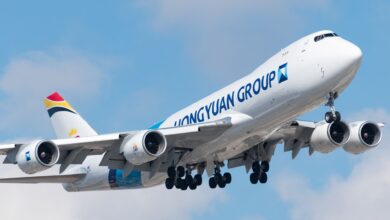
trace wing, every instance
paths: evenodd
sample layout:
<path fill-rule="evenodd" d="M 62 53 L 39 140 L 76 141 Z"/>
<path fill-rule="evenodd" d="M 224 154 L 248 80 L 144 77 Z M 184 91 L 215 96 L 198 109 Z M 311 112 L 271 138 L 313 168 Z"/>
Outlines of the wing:
<path fill-rule="evenodd" d="M 126 132 L 77 138 L 67 139 L 55 139 L 50 141 L 57 145 L 60 151 L 60 158 L 57 163 L 61 165 L 60 170 L 61 174 L 70 164 L 81 164 L 88 155 L 94 155 L 105 154 L 100 164 L 102 166 L 107 166 L 110 168 L 123 169 L 126 164 L 126 160 L 125 159 L 119 150 L 119 148 L 124 138 L 129 136 L 133 136 L 139 132 L 137 131 L 132 131 L 130 132 Z M 206 123 L 179 127 L 175 127 L 158 129 L 166 138 L 168 143 L 167 152 L 172 152 L 175 150 L 181 150 L 190 151 L 197 146 L 208 142 L 214 139 L 231 127 L 231 117 L 227 117 L 222 119 Z M 17 164 L 16 158 L 19 148 L 23 145 L 29 143 L 19 143 L 17 144 L 8 144 L 0 145 L 0 154 L 7 155 L 3 163 Z M 142 170 L 150 170 L 150 167 L 141 166 L 136 168 Z M 163 158 L 158 158 L 160 162 L 166 162 L 168 161 L 161 161 Z"/>
<path fill-rule="evenodd" d="M 264 141 L 254 146 L 248 150 L 240 154 L 233 157 L 228 160 L 228 168 L 232 168 L 240 166 L 245 166 L 247 173 L 251 168 L 251 166 L 254 161 L 270 161 L 278 144 L 284 144 L 284 151 L 287 152 L 292 151 L 292 157 L 294 160 L 302 148 L 309 147 L 309 154 L 311 155 L 314 151 L 309 145 L 311 136 L 316 126 L 316 122 L 300 121 L 294 121 L 282 127 Z"/>
<path fill-rule="evenodd" d="M 32 176 L 24 177 L 8 178 L 4 178 L 0 179 L 0 183 L 24 183 L 28 184 L 39 183 L 71 183 L 79 180 L 85 177 L 87 173 L 79 173 L 77 174 L 68 174 L 60 175 L 40 176 Z"/>

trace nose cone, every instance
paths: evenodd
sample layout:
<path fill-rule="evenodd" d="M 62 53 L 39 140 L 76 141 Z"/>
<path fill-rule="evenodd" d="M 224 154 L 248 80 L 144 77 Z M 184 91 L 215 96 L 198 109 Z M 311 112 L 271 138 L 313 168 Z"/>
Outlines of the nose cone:
<path fill-rule="evenodd" d="M 354 66 L 359 66 L 361 62 L 362 56 L 362 52 L 360 48 L 354 44 L 349 42 L 348 42 L 345 48 L 345 50 L 346 50 L 344 54 L 345 56 L 344 58 L 346 63 L 351 65 Z"/>

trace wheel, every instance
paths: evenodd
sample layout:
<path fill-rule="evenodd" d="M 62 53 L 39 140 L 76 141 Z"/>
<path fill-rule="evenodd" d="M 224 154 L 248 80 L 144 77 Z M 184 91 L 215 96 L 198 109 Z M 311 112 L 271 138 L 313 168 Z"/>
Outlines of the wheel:
<path fill-rule="evenodd" d="M 183 189 L 183 191 L 187 190 L 188 186 L 183 180 L 181 187 L 180 187 L 182 191 Z"/>
<path fill-rule="evenodd" d="M 177 171 L 178 177 L 181 177 L 179 178 L 184 177 L 185 173 L 185 168 L 183 166 L 179 166 L 178 168 L 177 166 Z"/>
<path fill-rule="evenodd" d="M 211 189 L 212 189 L 216 188 L 217 184 L 217 183 L 214 177 L 211 177 L 209 180 L 209 185 Z"/>
<path fill-rule="evenodd" d="M 334 119 L 332 112 L 326 112 L 325 115 L 325 120 L 327 123 L 331 123 L 335 120 Z"/>
<path fill-rule="evenodd" d="M 165 182 L 165 184 L 166 188 L 170 190 L 171 189 L 174 187 L 174 179 L 168 178 L 167 178 Z"/>
<path fill-rule="evenodd" d="M 261 167 L 263 172 L 268 172 L 270 167 L 269 164 L 269 162 L 267 161 L 262 161 L 261 163 Z"/>
<path fill-rule="evenodd" d="M 335 112 L 336 116 L 335 121 L 339 122 L 340 120 L 341 122 L 341 116 L 340 112 L 337 111 Z"/>
<path fill-rule="evenodd" d="M 167 173 L 168 177 L 173 179 L 174 178 L 176 177 L 176 172 L 175 167 L 172 166 L 167 169 Z"/>
<path fill-rule="evenodd" d="M 225 188 L 226 184 L 226 183 L 222 178 L 221 181 L 218 182 L 218 186 L 221 188 Z"/>
<path fill-rule="evenodd" d="M 251 173 L 250 176 L 250 182 L 253 184 L 257 184 L 259 180 L 258 175 L 258 173 Z"/>
<path fill-rule="evenodd" d="M 268 178 L 266 173 L 262 172 L 264 173 L 261 173 L 259 179 L 260 183 L 264 184 L 265 183 L 266 183 Z"/>
<path fill-rule="evenodd" d="M 194 183 L 190 185 L 189 186 L 190 190 L 195 190 L 197 187 L 198 186 Z"/>
<path fill-rule="evenodd" d="M 190 175 L 186 175 L 185 180 L 186 185 L 190 185 L 193 184 L 193 177 Z"/>
<path fill-rule="evenodd" d="M 254 162 L 253 161 L 252 168 L 253 172 L 255 173 L 259 173 L 260 171 L 260 165 L 258 161 Z"/>
<path fill-rule="evenodd" d="M 179 178 L 177 179 L 176 180 L 174 186 L 175 184 L 175 188 L 180 189 L 182 185 L 182 181 L 185 181 Z"/>
<path fill-rule="evenodd" d="M 217 184 L 222 181 L 223 181 L 222 176 L 220 173 L 216 173 L 214 176 L 215 180 Z"/>
<path fill-rule="evenodd" d="M 194 177 L 194 183 L 198 186 L 200 186 L 202 183 L 202 175 L 200 174 L 196 174 Z"/>
<path fill-rule="evenodd" d="M 224 173 L 223 178 L 223 179 L 226 184 L 230 184 L 232 179 L 231 175 L 228 171 L 227 173 Z"/>

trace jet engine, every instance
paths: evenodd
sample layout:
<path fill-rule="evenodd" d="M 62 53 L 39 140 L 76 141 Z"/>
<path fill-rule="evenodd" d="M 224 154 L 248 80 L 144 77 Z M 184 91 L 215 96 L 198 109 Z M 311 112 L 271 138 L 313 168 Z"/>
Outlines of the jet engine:
<path fill-rule="evenodd" d="M 126 160 L 135 165 L 140 165 L 144 163 L 149 162 L 155 159 L 164 153 L 168 144 L 164 135 L 157 131 L 149 131 L 145 130 L 147 131 L 142 131 L 133 136 L 129 136 L 125 137 L 122 143 L 121 148 L 122 151 Z"/>
<path fill-rule="evenodd" d="M 59 149 L 57 145 L 50 141 L 36 140 L 28 144 L 22 145 L 19 149 L 16 155 L 16 161 L 20 169 L 27 174 L 33 174 L 47 169 L 51 167 L 57 163 L 60 154 Z"/>
<path fill-rule="evenodd" d="M 343 147 L 344 150 L 350 153 L 355 154 L 359 154 L 364 152 L 365 151 L 377 146 L 380 142 L 381 141 L 382 133 L 378 125 L 374 123 L 363 121 L 359 121 L 357 122 L 353 122 L 349 124 L 351 131 L 351 137 L 347 144 Z"/>
<path fill-rule="evenodd" d="M 311 136 L 310 141 L 310 146 L 316 151 L 323 153 L 328 153 L 341 146 L 347 143 L 350 137 L 350 131 L 348 125 L 341 121 L 336 122 L 328 123 L 323 122 L 318 123 Z"/>

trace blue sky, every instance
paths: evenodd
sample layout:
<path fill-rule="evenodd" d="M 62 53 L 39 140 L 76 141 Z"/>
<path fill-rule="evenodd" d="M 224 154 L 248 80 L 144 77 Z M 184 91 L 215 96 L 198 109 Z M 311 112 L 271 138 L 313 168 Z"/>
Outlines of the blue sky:
<path fill-rule="evenodd" d="M 1 140 L 22 140 L 38 137 L 53 138 L 54 134 L 41 100 L 52 91 L 58 91 L 101 133 L 145 128 L 227 84 L 247 74 L 283 47 L 303 36 L 322 29 L 331 29 L 359 46 L 364 54 L 362 66 L 355 80 L 337 101 L 337 107 L 346 119 L 388 120 L 390 115 L 389 88 L 386 83 L 390 80 L 387 66 L 390 47 L 389 39 L 390 5 L 388 1 L 369 1 L 365 2 L 324 0 L 316 1 L 254 1 L 181 1 L 175 0 L 95 2 L 90 0 L 58 2 L 40 0 L 36 1 L 9 1 L 0 3 L 0 122 Z M 172 202 L 172 206 L 164 207 L 169 211 L 162 211 L 161 218 L 175 217 L 175 206 L 182 208 L 179 215 L 188 219 L 300 219 L 326 219 L 309 210 L 302 200 L 326 206 L 326 194 L 331 195 L 355 178 L 356 169 L 379 155 L 385 155 L 388 151 L 378 148 L 364 155 L 352 156 L 340 150 L 328 155 L 316 154 L 310 158 L 303 151 L 294 162 L 280 147 L 271 164 L 270 180 L 267 185 L 251 185 L 243 169 L 232 170 L 233 184 L 222 191 L 212 191 L 206 188 L 191 193 L 165 192 L 163 188 L 133 192 L 109 192 L 87 193 L 75 196 L 63 194 L 61 187 L 50 187 L 50 193 L 41 192 L 46 196 L 57 195 L 66 208 L 78 219 L 128 215 L 130 211 L 123 206 L 126 201 L 139 204 L 138 216 L 145 217 L 141 210 L 146 210 L 147 204 L 144 199 L 164 202 L 163 197 Z M 70 204 L 80 199 L 98 207 L 107 205 L 118 207 L 115 215 L 101 209 L 86 208 L 82 215 L 79 207 Z M 31 191 L 40 191 L 44 186 L 23 186 L 7 185 L 6 189 L 29 197 Z M 300 118 L 308 120 L 321 120 L 327 108 L 320 108 Z M 18 170 L 9 167 L 1 169 L 3 174 L 15 174 Z M 374 210 L 382 217 L 390 215 L 387 209 Z M 1 206 L 11 209 L 18 204 L 14 201 Z M 346 217 L 351 217 L 352 209 L 346 208 Z M 370 201 L 363 195 L 355 199 Z M 111 198 L 117 201 L 108 203 L 104 198 Z M 6 216 L 17 218 L 22 216 L 14 216 L 10 211 Z M 386 179 L 376 184 L 390 184 Z M 65 208 L 57 211 L 67 213 Z M 315 206 L 311 205 L 312 210 L 317 210 Z M 368 213 L 359 213 L 361 217 Z M 385 135 L 384 144 L 388 142 Z"/>

